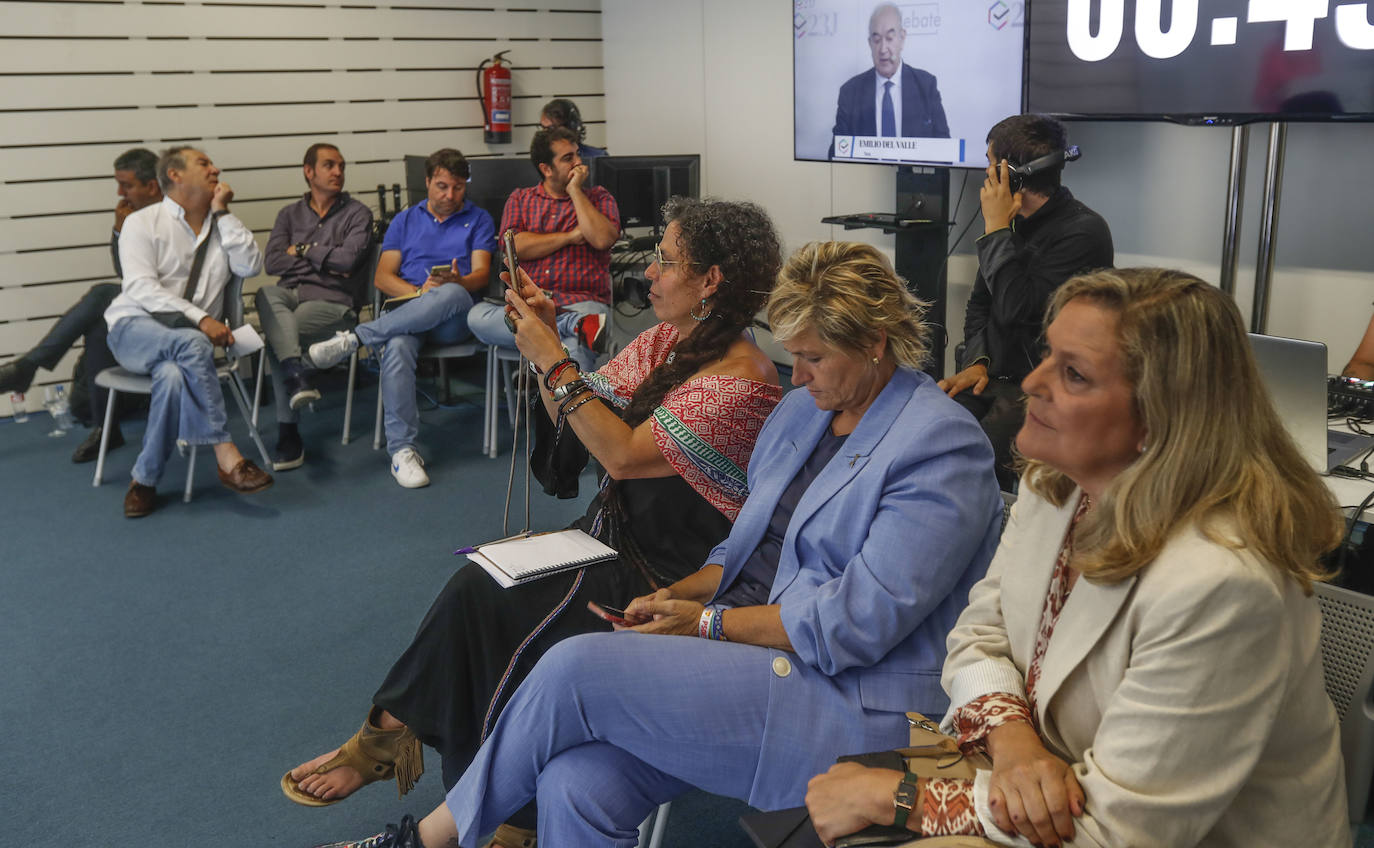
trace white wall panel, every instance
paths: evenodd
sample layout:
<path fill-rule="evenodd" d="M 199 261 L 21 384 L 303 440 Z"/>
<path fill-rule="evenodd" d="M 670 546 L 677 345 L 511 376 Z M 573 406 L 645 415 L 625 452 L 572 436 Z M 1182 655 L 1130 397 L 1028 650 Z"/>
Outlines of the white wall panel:
<path fill-rule="evenodd" d="M 128 147 L 162 148 L 177 142 L 206 147 L 237 193 L 232 208 L 264 243 L 279 209 L 305 191 L 298 164 L 307 145 L 322 140 L 338 144 L 349 160 L 348 190 L 376 211 L 376 184 L 404 183 L 403 157 L 452 145 L 470 156 L 524 156 L 544 102 L 557 95 L 575 98 L 589 126 L 589 142 L 605 144 L 600 0 L 536 0 L 520 7 L 459 8 L 450 0 L 409 0 L 396 4 L 280 2 L 152 2 L 5 2 L 0 65 L 0 361 L 23 352 L 94 282 L 112 278 L 107 245 L 116 195 L 110 163 Z M 513 142 L 488 146 L 483 140 L 474 76 L 479 63 L 502 49 L 513 63 Z M 69 356 L 54 374 L 40 372 L 38 384 L 66 378 L 74 357 Z M 248 292 L 273 279 L 266 276 L 246 282 Z"/>

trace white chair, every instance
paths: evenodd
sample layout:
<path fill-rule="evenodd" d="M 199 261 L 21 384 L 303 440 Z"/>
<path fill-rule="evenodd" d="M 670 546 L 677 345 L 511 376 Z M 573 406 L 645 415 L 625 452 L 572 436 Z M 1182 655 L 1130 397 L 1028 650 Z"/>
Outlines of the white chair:
<path fill-rule="evenodd" d="M 108 390 L 107 406 L 99 451 L 93 479 L 93 487 L 101 486 L 109 435 L 112 425 L 117 392 L 152 394 L 152 378 L 148 375 L 135 374 L 121 367 L 103 369 L 95 378 L 96 384 Z M 237 372 L 238 358 L 226 355 L 225 362 L 217 364 L 217 373 L 221 381 L 229 381 L 232 396 L 261 455 L 264 469 L 271 469 L 271 460 L 250 416 L 246 389 Z M 243 324 L 242 278 L 235 275 L 228 281 L 223 295 L 227 322 L 232 328 Z M 191 499 L 197 446 L 190 445 L 183 501 L 189 503 Z"/>
<path fill-rule="evenodd" d="M 488 457 L 495 458 L 499 452 L 498 435 L 498 398 L 501 393 L 506 395 L 508 417 L 511 427 L 515 426 L 517 399 L 511 383 L 512 370 L 519 364 L 521 357 L 519 351 L 490 344 L 487 349 L 487 363 L 483 450 Z"/>
<path fill-rule="evenodd" d="M 640 826 L 639 848 L 660 848 L 666 829 L 671 802 L 665 802 L 649 815 Z"/>
<path fill-rule="evenodd" d="M 1322 614 L 1321 633 L 1321 652 L 1327 692 L 1335 706 L 1340 723 L 1340 741 L 1345 770 L 1350 822 L 1363 822 L 1374 771 L 1374 706 L 1371 702 L 1371 686 L 1374 682 L 1374 596 L 1327 584 L 1315 584 L 1315 590 Z"/>

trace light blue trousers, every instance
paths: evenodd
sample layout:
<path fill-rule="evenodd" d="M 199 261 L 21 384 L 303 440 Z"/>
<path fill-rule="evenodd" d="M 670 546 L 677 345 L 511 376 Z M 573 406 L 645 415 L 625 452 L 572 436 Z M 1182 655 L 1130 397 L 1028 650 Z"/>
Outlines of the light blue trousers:
<path fill-rule="evenodd" d="M 596 313 L 608 314 L 610 306 L 594 301 L 582 301 L 569 304 L 557 313 L 555 321 L 558 334 L 581 371 L 595 370 L 597 354 L 582 344 L 575 334 L 577 322 L 587 314 Z M 485 344 L 515 349 L 514 337 L 504 323 L 505 307 L 483 301 L 473 306 L 468 316 L 468 323 L 474 336 Z"/>
<path fill-rule="evenodd" d="M 413 446 L 418 433 L 418 412 L 415 394 L 415 370 L 419 350 L 426 341 L 438 344 L 457 344 L 471 336 L 466 318 L 472 304 L 471 295 L 458 284 L 447 284 L 427 292 L 407 303 L 355 328 L 354 332 L 362 343 L 373 348 L 382 347 L 380 389 L 384 410 L 384 424 L 388 453 L 392 455 L 403 448 Z"/>
<path fill-rule="evenodd" d="M 624 632 L 589 634 L 566 639 L 549 650 L 517 690 L 473 762 L 446 798 L 464 848 L 469 848 L 530 801 L 537 799 L 539 842 L 563 848 L 637 845 L 637 826 L 653 808 L 695 786 L 712 793 L 779 807 L 801 805 L 808 779 L 830 767 L 837 755 L 893 748 L 908 742 L 903 714 L 876 714 L 848 704 L 846 693 L 817 671 L 803 668 L 794 654 L 751 645 Z M 809 726 L 794 732 L 767 722 L 773 699 L 846 717 L 831 727 Z M 786 762 L 781 774 L 759 774 L 760 756 L 765 747 Z M 791 670 L 785 678 L 774 675 L 775 658 L 790 658 Z"/>
<path fill-rule="evenodd" d="M 164 470 L 166 462 L 178 440 L 195 445 L 212 445 L 229 441 L 223 393 L 213 359 L 214 347 L 209 338 L 198 329 L 170 329 L 151 317 L 139 316 L 121 319 L 108 333 L 108 344 L 118 363 L 131 372 L 151 375 L 152 387 L 147 429 L 131 475 L 141 485 L 156 486 Z"/>

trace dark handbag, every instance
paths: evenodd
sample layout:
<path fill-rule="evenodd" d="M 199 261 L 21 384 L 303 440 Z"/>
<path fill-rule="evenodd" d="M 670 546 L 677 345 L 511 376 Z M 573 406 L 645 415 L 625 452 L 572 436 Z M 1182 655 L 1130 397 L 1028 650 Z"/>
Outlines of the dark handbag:
<path fill-rule="evenodd" d="M 530 393 L 528 414 L 534 428 L 533 446 L 530 459 L 532 473 L 541 485 L 545 493 L 563 499 L 576 498 L 579 492 L 578 480 L 589 459 L 589 453 L 575 434 L 561 421 L 556 424 L 546 412 L 541 398 L 537 392 Z"/>
<path fill-rule="evenodd" d="M 857 762 L 865 766 L 907 772 L 926 778 L 935 777 L 973 779 L 978 768 L 990 768 L 991 764 L 983 756 L 967 757 L 960 752 L 956 740 L 940 732 L 938 726 L 920 713 L 911 712 L 906 714 L 910 725 L 910 747 L 895 750 L 839 757 L 837 762 Z M 741 816 L 740 824 L 759 848 L 824 848 L 809 819 L 805 807 Z M 977 836 L 919 836 L 904 828 L 882 825 L 874 825 L 836 840 L 835 848 L 859 848 L 863 846 L 906 845 L 923 848 L 946 846 L 950 848 L 981 848 L 996 844 Z"/>

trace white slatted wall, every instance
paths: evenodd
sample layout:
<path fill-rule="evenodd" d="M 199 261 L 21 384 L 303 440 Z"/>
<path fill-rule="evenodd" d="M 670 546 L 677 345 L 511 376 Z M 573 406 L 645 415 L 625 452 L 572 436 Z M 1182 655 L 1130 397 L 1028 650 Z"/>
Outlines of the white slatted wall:
<path fill-rule="evenodd" d="M 600 0 L 532 0 L 538 7 L 468 7 L 459 0 L 408 0 L 393 4 L 301 0 L 189 2 L 170 0 L 24 0 L 0 3 L 0 348 L 0 362 L 27 351 L 92 283 L 112 279 L 108 242 L 116 197 L 111 165 L 115 157 L 132 146 L 160 149 L 176 142 L 204 146 L 237 194 L 231 208 L 265 242 L 278 210 L 305 191 L 299 165 L 306 146 L 318 140 L 338 144 L 348 161 L 347 189 L 377 211 L 375 184 L 405 183 L 403 158 L 451 145 L 473 156 L 525 156 L 544 101 L 559 96 L 575 99 L 588 126 L 589 143 L 605 143 Z M 507 48 L 513 68 L 513 144 L 487 146 L 482 139 L 482 111 L 476 96 L 475 71 L 481 60 Z M 29 408 L 39 408 L 43 385 L 68 379 L 75 351 L 53 372 L 39 370 Z M 249 291 L 274 278 L 263 276 L 248 282 Z M 0 414 L 9 415 L 9 402 L 0 400 Z"/>

